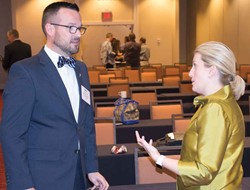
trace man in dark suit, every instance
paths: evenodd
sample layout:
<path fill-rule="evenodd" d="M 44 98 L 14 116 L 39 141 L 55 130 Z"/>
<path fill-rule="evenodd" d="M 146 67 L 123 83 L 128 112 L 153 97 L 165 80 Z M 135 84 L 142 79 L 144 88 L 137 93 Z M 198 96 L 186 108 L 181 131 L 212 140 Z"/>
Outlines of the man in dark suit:
<path fill-rule="evenodd" d="M 94 184 L 94 189 L 97 185 L 99 190 L 107 190 L 109 185 L 105 179 L 98 171 L 98 163 L 93 115 L 93 111 L 91 103 L 90 86 L 86 64 L 76 61 L 69 56 L 78 52 L 80 43 L 80 37 L 85 33 L 86 29 L 82 24 L 78 6 L 75 4 L 64 2 L 56 2 L 47 6 L 43 12 L 42 27 L 46 37 L 46 44 L 42 50 L 36 55 L 30 58 L 15 63 L 10 70 L 8 80 L 3 95 L 4 104 L 2 118 L 1 135 L 8 190 L 18 190 L 22 189 L 35 190 L 82 190 L 87 188 L 87 178 Z"/>
<path fill-rule="evenodd" d="M 16 29 L 12 29 L 7 32 L 7 38 L 10 43 L 11 44 L 6 45 L 4 51 L 4 56 L 2 64 L 4 69 L 8 72 L 13 63 L 26 58 L 31 57 L 31 47 L 29 44 L 22 42 L 19 38 L 19 34 L 17 30 Z"/>
<path fill-rule="evenodd" d="M 135 68 L 135 69 L 140 67 L 140 57 L 141 45 L 135 41 L 136 37 L 134 33 L 130 33 L 129 36 L 129 42 L 126 43 L 124 47 L 124 60 L 125 60 L 127 65 L 130 66 L 132 67 L 130 68 Z"/>

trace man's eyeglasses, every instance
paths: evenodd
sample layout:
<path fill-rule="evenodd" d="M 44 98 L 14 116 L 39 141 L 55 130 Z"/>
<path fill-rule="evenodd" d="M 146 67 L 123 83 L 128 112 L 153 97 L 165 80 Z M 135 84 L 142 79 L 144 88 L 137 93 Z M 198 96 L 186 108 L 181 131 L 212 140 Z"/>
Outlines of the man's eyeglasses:
<path fill-rule="evenodd" d="M 78 29 L 80 31 L 81 35 L 85 34 L 85 33 L 87 29 L 86 27 L 80 26 L 82 27 L 71 26 L 58 24 L 54 23 L 49 23 L 52 25 L 64 27 L 69 28 L 69 32 L 72 34 L 75 34 L 77 31 Z"/>

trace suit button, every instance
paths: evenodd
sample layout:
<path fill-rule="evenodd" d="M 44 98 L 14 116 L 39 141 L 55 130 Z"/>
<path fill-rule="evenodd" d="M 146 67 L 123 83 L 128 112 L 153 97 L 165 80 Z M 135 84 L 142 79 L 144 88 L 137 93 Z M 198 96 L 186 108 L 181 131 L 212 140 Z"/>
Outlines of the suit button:
<path fill-rule="evenodd" d="M 73 151 L 76 153 L 74 154 L 79 154 L 80 152 L 80 150 L 78 149 Z"/>

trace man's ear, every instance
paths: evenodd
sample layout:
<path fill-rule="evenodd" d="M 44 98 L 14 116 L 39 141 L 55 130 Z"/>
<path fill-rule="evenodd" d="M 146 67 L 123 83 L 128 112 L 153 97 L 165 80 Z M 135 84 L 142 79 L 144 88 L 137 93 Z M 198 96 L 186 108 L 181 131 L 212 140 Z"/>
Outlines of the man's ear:
<path fill-rule="evenodd" d="M 54 35 L 55 27 L 49 23 L 48 22 L 45 26 L 46 34 L 49 36 L 53 36 Z"/>

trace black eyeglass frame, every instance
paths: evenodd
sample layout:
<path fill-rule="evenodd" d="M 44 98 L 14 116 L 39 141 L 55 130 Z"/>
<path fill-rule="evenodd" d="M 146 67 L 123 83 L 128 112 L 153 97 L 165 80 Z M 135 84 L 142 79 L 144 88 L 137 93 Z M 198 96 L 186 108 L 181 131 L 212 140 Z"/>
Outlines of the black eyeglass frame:
<path fill-rule="evenodd" d="M 62 27 L 69 28 L 69 32 L 72 34 L 75 34 L 77 31 L 78 29 L 80 31 L 81 35 L 85 34 L 85 33 L 87 29 L 86 27 L 80 26 L 81 27 L 71 26 L 65 25 L 54 23 L 50 23 L 51 25 L 60 26 Z"/>

